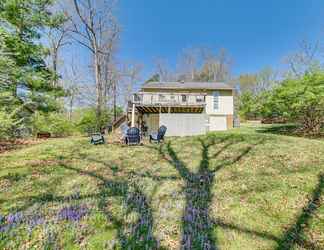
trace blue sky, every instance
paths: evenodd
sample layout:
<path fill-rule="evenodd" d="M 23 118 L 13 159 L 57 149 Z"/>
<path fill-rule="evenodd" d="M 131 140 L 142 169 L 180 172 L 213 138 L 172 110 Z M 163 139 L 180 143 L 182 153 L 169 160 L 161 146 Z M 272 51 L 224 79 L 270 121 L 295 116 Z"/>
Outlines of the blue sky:
<path fill-rule="evenodd" d="M 119 57 L 124 60 L 132 60 L 144 64 L 144 77 L 150 76 L 154 68 L 153 63 L 155 58 L 159 57 L 167 60 L 171 66 L 175 66 L 178 55 L 183 48 L 195 46 L 205 46 L 216 49 L 222 47 L 226 48 L 234 62 L 232 70 L 234 74 L 255 72 L 266 66 L 279 67 L 283 57 L 296 50 L 299 42 L 304 39 L 314 41 L 318 39 L 324 40 L 324 2 L 319 0 L 192 0 L 119 0 L 118 12 L 119 20 L 123 29 L 119 51 Z"/>

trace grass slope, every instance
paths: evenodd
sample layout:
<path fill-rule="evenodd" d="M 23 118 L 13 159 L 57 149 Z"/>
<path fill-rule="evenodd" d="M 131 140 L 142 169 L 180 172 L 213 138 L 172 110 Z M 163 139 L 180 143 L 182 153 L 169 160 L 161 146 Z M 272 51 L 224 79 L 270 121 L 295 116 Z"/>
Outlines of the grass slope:
<path fill-rule="evenodd" d="M 324 141 L 260 133 L 255 128 L 247 127 L 222 133 L 211 133 L 205 136 L 186 138 L 170 138 L 162 145 L 149 145 L 128 147 L 111 144 L 92 146 L 83 138 L 54 139 L 32 146 L 0 155 L 0 249 L 192 249 L 324 249 L 324 207 L 323 203 L 324 175 Z"/>

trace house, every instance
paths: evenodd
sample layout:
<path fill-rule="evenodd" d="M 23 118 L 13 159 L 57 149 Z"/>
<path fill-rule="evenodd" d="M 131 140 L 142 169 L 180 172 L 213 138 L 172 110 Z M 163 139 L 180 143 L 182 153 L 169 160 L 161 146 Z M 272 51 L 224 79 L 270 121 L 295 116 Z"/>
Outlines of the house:
<path fill-rule="evenodd" d="M 146 128 L 148 133 L 155 132 L 162 124 L 168 127 L 166 136 L 187 136 L 204 134 L 209 131 L 221 131 L 229 129 L 233 127 L 233 116 L 234 112 L 233 95 L 234 88 L 224 83 L 214 82 L 150 82 L 143 85 L 140 92 L 134 94 L 132 102 L 130 104 L 130 115 L 133 126 L 137 126 L 140 128 Z"/>

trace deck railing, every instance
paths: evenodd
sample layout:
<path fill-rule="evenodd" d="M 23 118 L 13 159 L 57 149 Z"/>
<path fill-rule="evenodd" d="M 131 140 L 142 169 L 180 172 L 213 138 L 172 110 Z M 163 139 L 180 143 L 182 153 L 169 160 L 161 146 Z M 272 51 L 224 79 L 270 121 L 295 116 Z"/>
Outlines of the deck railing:
<path fill-rule="evenodd" d="M 206 99 L 206 94 L 200 93 L 162 93 L 164 92 L 158 93 L 140 92 L 133 95 L 133 103 L 137 104 L 138 105 L 149 105 L 170 106 L 174 105 L 179 106 L 184 106 L 197 105 L 201 106 L 205 105 L 206 102 L 205 97 Z"/>

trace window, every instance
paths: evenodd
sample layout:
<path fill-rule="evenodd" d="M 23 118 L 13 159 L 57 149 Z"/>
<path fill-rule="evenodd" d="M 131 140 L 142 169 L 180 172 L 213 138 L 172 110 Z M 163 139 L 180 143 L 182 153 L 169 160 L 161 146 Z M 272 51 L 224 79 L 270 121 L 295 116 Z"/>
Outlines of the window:
<path fill-rule="evenodd" d="M 185 95 L 181 95 L 181 98 L 182 102 L 186 102 L 187 100 L 187 96 Z"/>
<path fill-rule="evenodd" d="M 218 110 L 219 108 L 219 92 L 217 91 L 216 90 L 213 94 L 213 106 L 214 110 Z"/>
<path fill-rule="evenodd" d="M 159 101 L 165 101 L 166 100 L 166 96 L 163 94 L 159 94 Z"/>
<path fill-rule="evenodd" d="M 198 103 L 202 103 L 206 100 L 204 100 L 204 96 L 200 95 L 201 96 L 196 96 L 196 102 Z"/>

